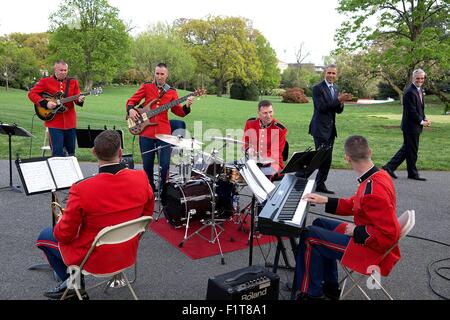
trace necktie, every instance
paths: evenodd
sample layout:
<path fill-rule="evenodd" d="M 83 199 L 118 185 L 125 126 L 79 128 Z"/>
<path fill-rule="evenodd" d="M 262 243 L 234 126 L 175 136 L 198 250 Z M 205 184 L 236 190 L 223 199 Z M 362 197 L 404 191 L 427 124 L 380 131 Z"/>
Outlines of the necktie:
<path fill-rule="evenodd" d="M 331 96 L 334 100 L 335 94 L 335 92 L 334 87 L 335 86 L 331 85 L 328 87 L 330 88 Z"/>
<path fill-rule="evenodd" d="M 423 93 L 421 89 L 419 89 L 419 95 L 422 105 L 423 103 Z"/>

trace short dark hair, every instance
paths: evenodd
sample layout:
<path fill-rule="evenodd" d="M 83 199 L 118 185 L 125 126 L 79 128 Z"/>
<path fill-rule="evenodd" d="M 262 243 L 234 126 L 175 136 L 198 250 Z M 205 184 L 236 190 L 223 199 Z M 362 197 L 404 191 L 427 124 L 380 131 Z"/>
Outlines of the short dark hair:
<path fill-rule="evenodd" d="M 262 110 L 260 109 L 264 107 L 272 106 L 272 105 L 271 101 L 267 100 L 263 100 L 259 102 L 258 105 L 258 111 Z"/>
<path fill-rule="evenodd" d="M 367 139 L 365 137 L 358 135 L 354 135 L 347 138 L 345 142 L 344 148 L 345 152 L 352 160 L 356 162 L 360 162 L 370 160 L 370 151 Z"/>
<path fill-rule="evenodd" d="M 165 63 L 158 63 L 156 67 L 163 68 L 169 69 L 168 68 L 166 63 Z"/>
<path fill-rule="evenodd" d="M 114 159 L 118 154 L 119 150 L 121 147 L 121 136 L 117 131 L 113 130 L 105 130 L 96 137 L 94 141 L 94 147 L 97 158 L 104 161 L 110 161 Z"/>

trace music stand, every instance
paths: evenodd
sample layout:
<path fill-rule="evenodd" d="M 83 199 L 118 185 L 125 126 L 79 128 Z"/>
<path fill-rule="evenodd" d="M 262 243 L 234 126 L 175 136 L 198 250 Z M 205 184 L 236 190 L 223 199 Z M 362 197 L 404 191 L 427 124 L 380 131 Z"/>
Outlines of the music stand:
<path fill-rule="evenodd" d="M 9 178 L 10 178 L 9 182 L 9 186 L 4 187 L 0 188 L 0 190 L 4 191 L 5 190 L 9 190 L 15 192 L 22 193 L 22 192 L 19 188 L 21 187 L 19 186 L 14 186 L 12 182 L 12 136 L 33 137 L 33 135 L 25 129 L 17 126 L 16 124 L 11 125 L 2 123 L 1 125 L 0 123 L 0 134 L 4 134 L 8 135 L 9 141 Z"/>
<path fill-rule="evenodd" d="M 301 177 L 305 179 L 309 178 L 315 170 L 319 168 L 323 162 L 329 155 L 331 151 L 331 147 L 323 147 L 311 152 L 311 148 L 309 148 L 303 152 L 295 152 L 285 167 L 281 172 L 281 174 L 296 173 L 296 177 Z"/>
<path fill-rule="evenodd" d="M 89 125 L 87 129 L 76 129 L 77 144 L 78 148 L 88 148 L 90 149 L 94 147 L 94 141 L 97 136 L 103 131 L 107 130 L 106 126 L 102 129 L 91 129 Z M 134 162 L 132 154 L 122 154 L 121 163 L 125 164 L 129 169 L 134 169 Z M 124 149 L 124 145 L 123 132 L 122 130 L 116 130 L 114 126 L 112 130 L 113 130 L 119 133 L 121 138 L 121 148 Z"/>
<path fill-rule="evenodd" d="M 26 159 L 17 158 L 15 162 L 25 193 L 27 196 L 51 192 L 51 208 L 53 203 L 57 201 L 56 191 L 67 189 L 74 183 L 84 178 L 76 158 L 72 156 L 70 157 L 45 157 Z M 28 268 L 30 270 L 49 270 L 48 264 L 40 264 L 34 265 Z M 52 225 L 55 226 L 56 220 L 52 209 Z"/>
<path fill-rule="evenodd" d="M 77 141 L 78 148 L 93 148 L 94 146 L 94 141 L 97 136 L 102 132 L 106 130 L 107 130 L 105 126 L 105 129 L 91 129 L 89 125 L 87 129 L 76 129 L 76 133 Z M 115 127 L 113 130 L 117 131 L 120 135 L 121 139 L 121 144 L 122 150 L 124 145 L 123 138 L 123 134 L 122 130 L 115 130 Z"/>

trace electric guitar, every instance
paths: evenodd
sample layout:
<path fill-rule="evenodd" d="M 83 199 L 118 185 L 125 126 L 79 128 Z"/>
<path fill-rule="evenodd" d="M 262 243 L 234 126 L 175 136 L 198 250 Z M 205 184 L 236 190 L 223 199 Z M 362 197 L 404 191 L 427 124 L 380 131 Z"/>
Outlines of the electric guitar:
<path fill-rule="evenodd" d="M 150 109 L 153 105 L 160 101 L 160 99 L 155 99 L 151 101 L 146 105 L 142 107 L 139 107 L 135 110 L 139 112 L 139 117 L 137 121 L 135 121 L 129 117 L 127 117 L 127 122 L 130 133 L 134 135 L 138 135 L 148 126 L 155 126 L 158 124 L 149 120 L 159 114 L 185 101 L 192 96 L 196 96 L 198 97 L 206 94 L 206 89 L 200 88 L 189 94 L 176 100 L 170 102 L 160 106 L 154 109 Z"/>
<path fill-rule="evenodd" d="M 85 92 L 72 96 L 65 98 L 63 92 L 57 92 L 56 94 L 52 95 L 46 92 L 42 94 L 42 97 L 49 102 L 53 102 L 57 104 L 57 105 L 54 109 L 50 109 L 42 106 L 38 103 L 34 105 L 36 114 L 41 120 L 48 121 L 52 120 L 56 115 L 58 113 L 65 113 L 68 109 L 64 104 L 78 99 L 81 96 L 95 95 L 97 96 L 102 93 L 102 88 L 99 87 L 87 92 Z"/>

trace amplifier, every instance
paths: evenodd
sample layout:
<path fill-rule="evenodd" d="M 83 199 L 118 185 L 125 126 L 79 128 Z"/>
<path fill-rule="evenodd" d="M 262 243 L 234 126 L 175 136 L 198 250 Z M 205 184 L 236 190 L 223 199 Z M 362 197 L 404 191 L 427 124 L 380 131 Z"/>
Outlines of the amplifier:
<path fill-rule="evenodd" d="M 237 270 L 208 279 L 207 295 L 206 300 L 227 300 L 242 301 L 265 300 L 278 300 L 279 290 L 279 276 L 267 270 L 261 266 L 251 266 Z"/>

